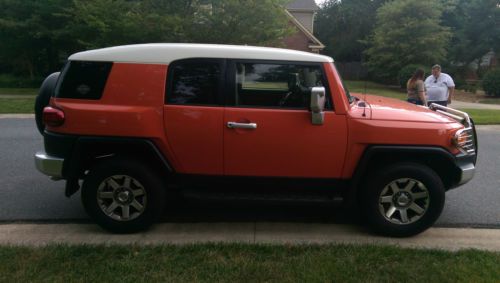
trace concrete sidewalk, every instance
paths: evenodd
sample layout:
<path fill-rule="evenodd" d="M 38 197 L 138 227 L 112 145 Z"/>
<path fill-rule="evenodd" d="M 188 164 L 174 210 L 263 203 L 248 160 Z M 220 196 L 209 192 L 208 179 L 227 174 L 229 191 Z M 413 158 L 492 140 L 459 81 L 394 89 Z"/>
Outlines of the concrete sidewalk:
<path fill-rule="evenodd" d="M 35 114 L 0 114 L 0 119 L 14 119 L 12 118 L 18 119 L 22 119 L 35 118 Z"/>
<path fill-rule="evenodd" d="M 452 103 L 448 105 L 449 107 L 459 109 L 483 109 L 500 110 L 500 105 L 496 104 L 484 104 L 478 103 L 466 102 L 454 100 Z"/>
<path fill-rule="evenodd" d="M 167 223 L 155 225 L 149 232 L 127 235 L 117 235 L 103 231 L 95 224 L 0 224 L 0 245 L 43 246 L 49 244 L 102 244 L 106 245 L 121 244 L 155 245 L 160 244 L 225 243 L 270 244 L 373 244 L 426 249 L 430 248 L 454 251 L 464 249 L 476 249 L 500 252 L 500 229 L 432 228 L 417 236 L 409 238 L 390 238 L 372 235 L 363 228 L 359 226 L 327 224 L 281 223 Z"/>

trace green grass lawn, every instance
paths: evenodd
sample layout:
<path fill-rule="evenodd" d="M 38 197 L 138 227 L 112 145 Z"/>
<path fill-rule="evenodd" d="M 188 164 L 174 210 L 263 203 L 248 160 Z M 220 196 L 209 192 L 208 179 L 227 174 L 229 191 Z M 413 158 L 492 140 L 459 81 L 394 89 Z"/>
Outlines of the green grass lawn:
<path fill-rule="evenodd" d="M 1 98 L 0 96 L 0 114 L 4 114 L 29 113 L 34 113 L 34 109 L 35 97 L 30 97 L 8 98 Z"/>
<path fill-rule="evenodd" d="M 350 92 L 371 94 L 400 99 L 402 100 L 406 100 L 407 94 L 403 91 L 398 88 L 389 87 L 385 85 L 372 82 L 358 81 L 345 81 L 347 88 Z"/>
<path fill-rule="evenodd" d="M 499 124 L 500 124 L 500 110 L 480 109 L 459 109 L 469 114 L 477 125 Z"/>
<path fill-rule="evenodd" d="M 36 88 L 0 88 L 0 95 L 6 95 L 4 94 L 11 95 L 35 95 L 38 93 L 38 89 Z"/>
<path fill-rule="evenodd" d="M 367 282 L 497 282 L 500 277 L 500 253 L 473 251 L 450 252 L 431 250 L 404 249 L 393 247 L 338 245 L 319 246 L 313 245 L 294 246 L 282 245 L 277 246 L 232 244 L 205 244 L 182 246 L 153 246 L 147 247 L 127 246 L 51 246 L 40 248 L 14 247 L 0 247 L 0 282 L 177 282 Z"/>

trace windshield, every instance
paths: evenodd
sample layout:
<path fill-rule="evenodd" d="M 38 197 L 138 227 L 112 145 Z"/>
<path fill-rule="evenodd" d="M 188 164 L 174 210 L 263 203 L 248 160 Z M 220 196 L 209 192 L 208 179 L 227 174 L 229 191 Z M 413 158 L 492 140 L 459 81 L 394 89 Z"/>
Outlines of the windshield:
<path fill-rule="evenodd" d="M 335 68 L 336 72 L 337 73 L 342 84 L 342 87 L 346 96 L 347 97 L 350 104 L 354 102 L 355 101 L 355 97 L 352 96 L 349 91 L 345 84 L 345 83 L 337 69 L 334 63 L 333 66 Z"/>

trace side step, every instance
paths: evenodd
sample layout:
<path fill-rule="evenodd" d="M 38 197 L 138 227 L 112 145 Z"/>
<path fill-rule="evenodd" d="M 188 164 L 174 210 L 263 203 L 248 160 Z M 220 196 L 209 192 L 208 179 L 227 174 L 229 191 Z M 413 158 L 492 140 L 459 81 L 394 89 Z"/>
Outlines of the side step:
<path fill-rule="evenodd" d="M 332 192 L 322 192 L 316 191 L 312 192 L 292 190 L 272 190 L 268 191 L 258 190 L 248 191 L 250 190 L 238 191 L 204 189 L 206 188 L 200 189 L 190 187 L 188 188 L 182 188 L 180 192 L 186 198 L 193 199 L 216 200 L 252 201 L 276 202 L 280 203 L 297 202 L 317 203 L 339 205 L 343 203 L 343 197 L 339 194 L 332 194 Z"/>

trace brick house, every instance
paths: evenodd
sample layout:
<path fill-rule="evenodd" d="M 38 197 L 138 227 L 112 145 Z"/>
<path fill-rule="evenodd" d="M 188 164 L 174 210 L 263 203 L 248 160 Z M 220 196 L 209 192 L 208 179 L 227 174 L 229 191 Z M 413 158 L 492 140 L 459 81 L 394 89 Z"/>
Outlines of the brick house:
<path fill-rule="evenodd" d="M 320 51 L 326 47 L 313 35 L 314 29 L 314 17 L 316 12 L 319 8 L 316 4 L 314 0 L 295 0 L 286 6 L 285 12 L 289 18 L 289 23 L 297 29 L 298 32 L 284 39 L 284 44 L 286 48 L 316 53 L 320 53 Z"/>

